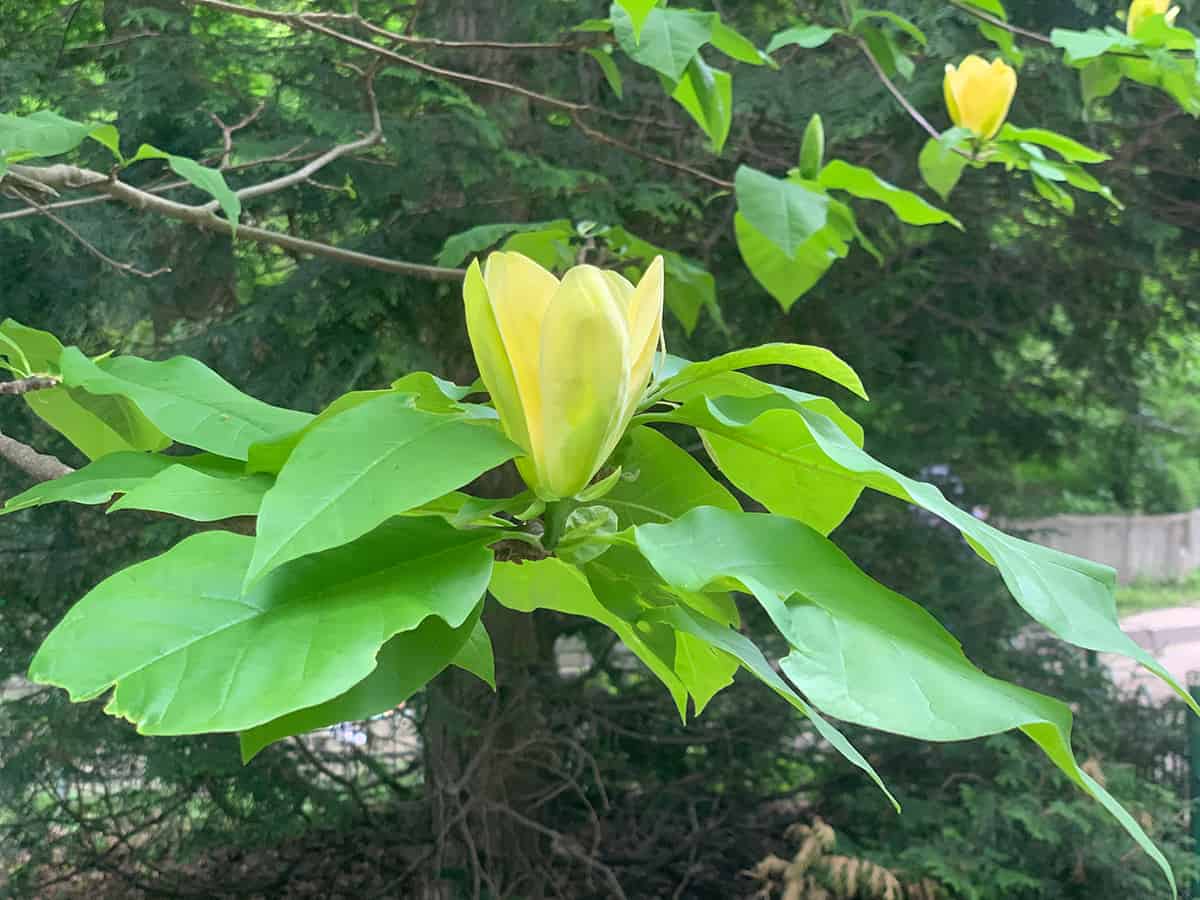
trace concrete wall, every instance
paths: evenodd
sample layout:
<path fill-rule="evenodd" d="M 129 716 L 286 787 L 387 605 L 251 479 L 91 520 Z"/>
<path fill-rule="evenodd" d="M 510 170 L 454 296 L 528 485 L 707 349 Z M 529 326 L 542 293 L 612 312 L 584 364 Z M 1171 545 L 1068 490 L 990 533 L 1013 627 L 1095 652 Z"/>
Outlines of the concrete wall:
<path fill-rule="evenodd" d="M 1165 515 L 1101 516 L 1065 515 L 1036 520 L 1009 521 L 1004 524 L 1005 529 L 1059 550 L 1109 565 L 1117 569 L 1120 583 L 1128 583 L 1138 578 L 1150 580 L 1168 580 L 1184 578 L 1200 567 L 1200 509 L 1187 513 Z"/>

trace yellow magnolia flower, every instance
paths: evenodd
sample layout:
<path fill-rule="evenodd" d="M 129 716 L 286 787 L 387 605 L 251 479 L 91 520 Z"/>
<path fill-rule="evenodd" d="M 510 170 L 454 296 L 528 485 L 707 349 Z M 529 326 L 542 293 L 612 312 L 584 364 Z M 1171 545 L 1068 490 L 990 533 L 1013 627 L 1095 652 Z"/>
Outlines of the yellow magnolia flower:
<path fill-rule="evenodd" d="M 1178 6 L 1171 7 L 1170 0 L 1133 0 L 1128 11 L 1126 22 L 1127 33 L 1132 37 L 1144 21 L 1156 15 L 1163 15 L 1168 25 L 1173 26 L 1180 10 Z"/>
<path fill-rule="evenodd" d="M 944 80 L 945 100 L 950 117 L 955 125 L 969 129 L 980 139 L 988 140 L 995 136 L 1006 119 L 1016 89 L 1017 79 L 1015 71 L 999 58 L 989 64 L 978 55 L 968 55 L 958 67 L 947 65 Z"/>
<path fill-rule="evenodd" d="M 663 259 L 656 258 L 636 287 L 619 274 L 587 265 L 573 267 L 561 280 L 519 253 L 497 252 L 489 255 L 483 268 L 473 261 L 465 280 L 464 297 L 468 330 L 478 367 L 507 435 L 528 453 L 517 462 L 523 478 L 541 499 L 551 501 L 573 496 L 585 488 L 618 444 L 651 378 L 655 354 L 661 340 L 664 278 Z"/>

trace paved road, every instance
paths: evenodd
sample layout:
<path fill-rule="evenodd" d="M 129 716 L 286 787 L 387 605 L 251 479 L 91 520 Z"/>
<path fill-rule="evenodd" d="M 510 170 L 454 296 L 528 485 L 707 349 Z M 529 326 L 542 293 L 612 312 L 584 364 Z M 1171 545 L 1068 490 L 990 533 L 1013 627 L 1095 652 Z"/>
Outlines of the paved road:
<path fill-rule="evenodd" d="M 1191 672 L 1193 679 L 1200 678 L 1200 605 L 1157 610 L 1128 616 L 1121 620 L 1121 626 L 1138 644 L 1151 652 L 1177 680 L 1186 685 Z M 1130 692 L 1142 691 L 1150 702 L 1164 702 L 1177 696 L 1168 686 L 1136 664 L 1124 658 L 1105 654 L 1100 657 L 1120 687 Z"/>

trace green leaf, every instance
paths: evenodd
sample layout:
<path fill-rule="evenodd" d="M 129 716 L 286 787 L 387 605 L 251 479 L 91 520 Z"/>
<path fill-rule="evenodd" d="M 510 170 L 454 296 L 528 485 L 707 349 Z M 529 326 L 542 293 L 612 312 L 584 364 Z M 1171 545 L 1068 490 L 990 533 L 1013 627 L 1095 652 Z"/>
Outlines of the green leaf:
<path fill-rule="evenodd" d="M 738 632 L 681 607 L 675 606 L 647 610 L 642 620 L 667 624 L 678 631 L 691 635 L 737 658 L 744 668 L 783 698 L 812 722 L 817 732 L 845 758 L 866 773 L 885 795 L 896 810 L 900 809 L 899 804 L 870 764 L 837 729 L 810 706 L 782 679 L 754 643 Z"/>
<path fill-rule="evenodd" d="M 783 365 L 814 372 L 840 385 L 865 400 L 869 399 L 858 375 L 850 366 L 826 348 L 814 346 L 786 343 L 771 343 L 730 352 L 703 362 L 689 363 L 655 388 L 651 397 L 678 395 L 684 388 L 725 372 L 765 365 Z"/>
<path fill-rule="evenodd" d="M 674 671 L 685 685 L 693 699 L 696 717 L 700 715 L 714 696 L 733 682 L 735 674 L 741 666 L 737 658 L 686 632 L 678 632 L 675 636 L 675 650 Z"/>
<path fill-rule="evenodd" d="M 199 361 L 181 356 L 159 363 L 128 356 L 94 362 L 72 346 L 62 353 L 62 376 L 65 383 L 94 395 L 123 397 L 133 402 L 151 423 L 175 441 L 223 456 L 245 460 L 251 444 L 268 436 L 300 428 L 313 418 L 310 414 L 271 406 L 241 392 Z"/>
<path fill-rule="evenodd" d="M 198 521 L 214 521 L 241 516 L 252 516 L 258 514 L 264 496 L 274 480 L 268 475 L 254 475 L 233 478 L 210 475 L 185 465 L 170 465 L 162 471 L 140 484 L 128 489 L 124 496 L 109 508 L 109 513 L 127 509 L 149 510 Z"/>
<path fill-rule="evenodd" d="M 620 71 L 612 57 L 611 50 L 607 48 L 590 48 L 586 51 L 599 65 L 606 80 L 618 100 L 623 98 L 623 83 Z"/>
<path fill-rule="evenodd" d="M 115 126 L 108 124 L 102 124 L 92 128 L 88 135 L 109 150 L 118 164 L 125 162 L 120 150 L 120 142 L 119 133 Z"/>
<path fill-rule="evenodd" d="M 720 154 L 731 128 L 733 109 L 732 78 L 729 73 L 709 66 L 697 55 L 690 63 L 671 95 L 692 117 L 709 136 L 714 154 Z"/>
<path fill-rule="evenodd" d="M 774 65 L 773 61 L 749 39 L 723 22 L 718 17 L 713 20 L 711 39 L 711 43 L 713 47 L 732 59 L 749 64 L 759 66 L 766 64 Z"/>
<path fill-rule="evenodd" d="M 531 562 L 495 564 L 489 590 L 501 604 L 516 611 L 530 613 L 537 609 L 547 609 L 592 619 L 610 628 L 668 689 L 676 704 L 682 719 L 686 719 L 688 690 L 673 670 L 674 656 L 673 633 L 664 626 L 635 627 L 643 605 L 630 598 L 624 616 L 599 600 L 587 578 L 575 567 L 555 557 Z"/>
<path fill-rule="evenodd" d="M 341 695 L 370 675 L 381 647 L 395 634 L 411 630 L 433 615 L 456 627 L 466 622 L 479 603 L 490 576 L 492 556 L 477 533 L 458 532 L 439 519 L 395 519 L 354 543 L 280 568 L 243 594 L 242 587 L 255 539 L 220 531 L 191 536 L 164 554 L 110 576 L 73 607 L 45 641 L 30 666 L 31 680 L 66 688 L 74 701 L 91 699 L 116 686 L 106 711 L 134 722 L 142 734 L 178 734 L 244 730 Z"/>
<path fill-rule="evenodd" d="M 392 517 L 439 497 L 519 454 L 520 450 L 492 426 L 474 424 L 461 415 L 434 414 L 414 408 L 407 397 L 396 395 L 376 398 L 346 411 L 302 437 L 262 504 L 253 560 L 247 573 L 247 585 L 284 562 L 354 540 Z"/>
<path fill-rule="evenodd" d="M 798 249 L 794 259 L 790 258 L 762 232 L 756 228 L 740 212 L 735 215 L 735 234 L 739 250 L 747 267 L 756 280 L 778 301 L 786 313 L 800 296 L 806 293 L 822 278 L 837 259 L 844 258 L 850 250 L 845 238 L 836 227 L 823 227 Z"/>
<path fill-rule="evenodd" d="M 646 14 L 639 33 L 635 30 L 631 15 L 620 6 L 614 3 L 611 12 L 615 35 L 620 46 L 633 60 L 666 76 L 673 83 L 678 81 L 701 47 L 710 40 L 715 18 L 713 14 L 694 10 L 682 10 L 653 7 Z"/>
<path fill-rule="evenodd" d="M 848 441 L 858 446 L 862 439 L 862 430 L 828 399 L 754 382 L 744 385 L 744 396 L 711 400 L 702 395 L 695 396 L 673 413 L 641 416 L 640 421 L 682 421 L 700 429 L 704 444 L 714 462 L 732 483 L 772 511 L 793 517 L 826 535 L 837 527 L 853 509 L 864 487 L 859 479 L 829 474 L 824 452 L 812 436 L 802 413 L 807 408 L 839 419 L 842 428 L 851 432 Z"/>
<path fill-rule="evenodd" d="M 947 199 L 959 180 L 968 162 L 966 157 L 956 152 L 943 141 L 931 138 L 924 146 L 919 156 L 918 163 L 921 174 L 927 185 L 937 193 L 943 200 Z"/>
<path fill-rule="evenodd" d="M 963 4 L 983 11 L 991 14 L 1003 20 L 1007 21 L 1008 18 L 1006 10 L 1000 0 L 960 0 Z"/>
<path fill-rule="evenodd" d="M 571 511 L 565 523 L 562 537 L 555 547 L 555 554 L 565 561 L 577 566 L 581 566 L 601 556 L 610 548 L 611 538 L 619 529 L 618 517 L 614 510 L 604 505 L 591 505 L 577 508 Z"/>
<path fill-rule="evenodd" d="M 650 522 L 670 521 L 698 504 L 734 510 L 740 509 L 738 501 L 689 454 L 668 438 L 647 427 L 633 427 L 616 454 L 626 474 L 605 497 L 605 503 L 616 512 L 622 527 Z"/>
<path fill-rule="evenodd" d="M 0 334 L 17 347 L 19 357 L 29 368 L 29 374 L 39 374 L 56 375 L 60 372 L 59 362 L 63 349 L 61 342 L 51 333 L 26 326 L 8 317 L 0 325 Z M 0 354 L 7 355 L 0 347 Z"/>
<path fill-rule="evenodd" d="M 822 120 L 819 114 L 814 114 L 806 127 L 799 157 L 799 173 L 802 179 L 817 180 L 823 165 L 824 156 L 825 138 Z"/>
<path fill-rule="evenodd" d="M 923 31 L 908 20 L 891 11 L 883 10 L 870 10 L 858 9 L 853 14 L 850 27 L 851 33 L 860 33 L 862 23 L 873 20 L 881 20 L 889 23 L 910 37 L 918 44 L 923 47 L 927 45 L 927 38 Z"/>
<path fill-rule="evenodd" d="M 823 192 L 791 180 L 778 179 L 743 164 L 737 171 L 735 177 L 735 189 L 739 214 L 788 258 L 794 260 L 800 247 L 826 225 L 829 209 L 829 199 Z"/>
<path fill-rule="evenodd" d="M 48 110 L 42 110 L 26 116 L 0 114 L 0 155 L 24 158 L 32 157 L 39 158 L 51 157 L 67 153 L 79 146 L 97 126 L 72 121 Z"/>
<path fill-rule="evenodd" d="M 170 445 L 171 440 L 150 422 L 133 403 L 123 397 L 94 395 L 78 389 L 60 387 L 24 394 L 24 401 L 33 412 L 66 438 L 90 459 L 98 459 L 113 453 L 137 451 L 159 451 Z"/>
<path fill-rule="evenodd" d="M 841 33 L 839 29 L 813 25 L 799 25 L 783 30 L 772 37 L 766 49 L 767 54 L 773 54 L 778 50 L 788 46 L 799 46 L 805 49 L 814 49 L 824 45 L 835 35 Z"/>
<path fill-rule="evenodd" d="M 143 144 L 129 161 L 129 165 L 145 159 L 163 159 L 174 172 L 195 187 L 214 198 L 220 206 L 234 229 L 235 234 L 241 211 L 241 204 L 237 194 L 228 187 L 223 175 L 219 170 L 206 167 L 189 158 L 173 155 L 147 144 Z"/>
<path fill-rule="evenodd" d="M 930 204 L 918 195 L 897 187 L 882 179 L 869 169 L 838 160 L 833 160 L 821 170 L 819 181 L 825 188 L 845 191 L 858 198 L 876 201 L 887 205 L 898 218 L 905 223 L 918 226 L 949 223 L 961 229 L 962 225 L 953 215 Z"/>
<path fill-rule="evenodd" d="M 1050 34 L 1051 44 L 1065 51 L 1064 61 L 1069 65 L 1075 65 L 1093 59 L 1113 50 L 1138 51 L 1139 42 L 1114 28 L 1108 27 L 1103 30 L 1093 29 L 1081 32 L 1058 28 L 1052 30 Z"/>
<path fill-rule="evenodd" d="M 867 577 L 831 542 L 802 524 L 786 518 L 701 508 L 667 525 L 643 525 L 634 530 L 638 547 L 665 580 L 686 590 L 701 591 L 713 581 L 733 578 L 757 598 L 794 651 L 781 662 L 783 670 L 824 712 L 854 723 L 926 740 L 947 741 L 970 739 L 1015 729 L 1024 731 L 1070 779 L 1113 811 L 1116 802 L 1081 770 L 1070 749 L 1071 713 L 1061 702 L 985 675 L 968 662 L 957 641 L 925 610 Z M 1131 816 L 1117 814 L 1122 824 L 1174 884 L 1169 864 Z"/>
<path fill-rule="evenodd" d="M 510 223 L 481 225 L 452 236 L 445 241 L 436 261 L 437 266 L 450 267 L 459 266 L 470 257 L 494 245 L 509 236 L 520 232 L 550 230 L 562 233 L 565 238 L 569 238 L 572 233 L 571 223 L 566 219 L 526 223 Z"/>
<path fill-rule="evenodd" d="M 117 452 L 103 457 L 63 477 L 40 483 L 9 499 L 4 506 L 3 514 L 56 502 L 71 502 L 90 505 L 106 503 L 116 494 L 133 490 L 156 476 L 175 462 L 171 457 L 137 452 Z"/>
<path fill-rule="evenodd" d="M 494 651 L 490 637 L 482 621 L 476 621 L 466 640 L 453 658 L 452 664 L 475 675 L 495 691 L 496 685 Z"/>
<path fill-rule="evenodd" d="M 615 0 L 629 17 L 635 40 L 639 40 L 645 21 L 657 4 L 658 0 Z"/>
<path fill-rule="evenodd" d="M 1085 106 L 1096 100 L 1109 96 L 1116 90 L 1120 83 L 1122 76 L 1122 69 L 1119 61 L 1110 57 L 1102 57 L 1087 64 L 1080 71 L 1081 90 Z"/>
<path fill-rule="evenodd" d="M 1056 152 L 1066 161 L 1089 164 L 1104 162 L 1111 158 L 1108 154 L 1091 149 L 1069 137 L 1046 129 L 1036 128 L 1022 129 L 1006 123 L 997 135 L 997 140 L 1029 143 L 1048 148 Z"/>
<path fill-rule="evenodd" d="M 573 265 L 575 258 L 575 251 L 571 243 L 577 234 L 568 222 L 566 227 L 560 227 L 554 222 L 542 229 L 521 231 L 510 236 L 500 248 L 506 251 L 521 253 L 537 262 L 548 270 L 560 270 Z"/>
<path fill-rule="evenodd" d="M 426 372 L 413 372 L 392 383 L 391 389 L 379 390 L 353 391 L 339 397 L 301 428 L 251 445 L 248 450 L 247 473 L 263 472 L 274 474 L 280 472 L 297 445 L 309 433 L 343 412 L 380 397 L 391 395 L 408 395 L 415 407 L 432 412 L 450 412 L 464 409 L 459 402 L 470 391 Z"/>
<path fill-rule="evenodd" d="M 242 731 L 239 737 L 243 762 L 248 762 L 269 744 L 295 734 L 300 734 L 349 721 L 362 721 L 393 710 L 428 683 L 456 660 L 476 632 L 482 628 L 478 616 L 483 604 L 479 604 L 465 622 L 453 628 L 437 616 L 430 616 L 414 629 L 401 632 L 383 644 L 375 660 L 374 668 L 364 679 L 344 693 L 325 702 L 289 713 L 266 723 Z"/>
<path fill-rule="evenodd" d="M 950 503 L 935 486 L 910 479 L 872 458 L 827 415 L 802 405 L 795 405 L 821 455 L 814 461 L 797 459 L 797 463 L 811 468 L 816 477 L 854 481 L 929 511 L 959 530 L 982 557 L 997 567 L 1014 598 L 1032 617 L 1061 638 L 1084 649 L 1123 654 L 1141 663 L 1174 689 L 1200 715 L 1200 706 L 1155 658 L 1122 632 L 1116 620 L 1114 594 L 1116 575 L 1111 568 L 1007 535 Z M 638 416 L 637 422 L 655 421 L 691 424 L 737 440 L 739 431 L 762 415 L 784 405 L 778 397 L 766 396 L 757 398 L 724 398 L 693 401 L 670 413 Z"/>
<path fill-rule="evenodd" d="M 982 20 L 977 22 L 977 27 L 982 36 L 996 45 L 1001 51 L 1002 56 L 1014 66 L 1019 67 L 1024 63 L 1024 54 L 1017 46 L 1012 32 L 1006 28 Z"/>

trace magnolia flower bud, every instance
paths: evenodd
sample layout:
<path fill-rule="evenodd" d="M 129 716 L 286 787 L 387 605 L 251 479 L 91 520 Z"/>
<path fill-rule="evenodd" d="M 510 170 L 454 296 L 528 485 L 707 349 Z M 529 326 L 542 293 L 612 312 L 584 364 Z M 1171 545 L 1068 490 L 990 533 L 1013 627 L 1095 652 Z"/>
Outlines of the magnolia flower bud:
<path fill-rule="evenodd" d="M 491 253 L 483 268 L 473 261 L 465 279 L 464 294 L 468 330 L 477 365 L 507 435 L 527 452 L 516 464 L 526 482 L 541 499 L 549 501 L 572 497 L 584 488 L 615 449 L 649 383 L 662 332 L 664 273 L 662 257 L 655 258 L 636 288 L 617 273 L 586 265 L 573 267 L 561 281 L 536 263 L 516 252 Z"/>
<path fill-rule="evenodd" d="M 1145 21 L 1156 15 L 1163 15 L 1167 25 L 1173 26 L 1179 13 L 1179 6 L 1170 7 L 1171 0 L 1133 0 L 1127 13 L 1126 24 L 1127 33 L 1132 36 Z"/>
<path fill-rule="evenodd" d="M 990 64 L 979 56 L 969 55 L 958 67 L 947 65 L 944 80 L 945 100 L 950 117 L 955 125 L 969 129 L 980 139 L 988 140 L 994 137 L 1006 119 L 1016 89 L 1017 79 L 1015 71 L 999 58 Z"/>

